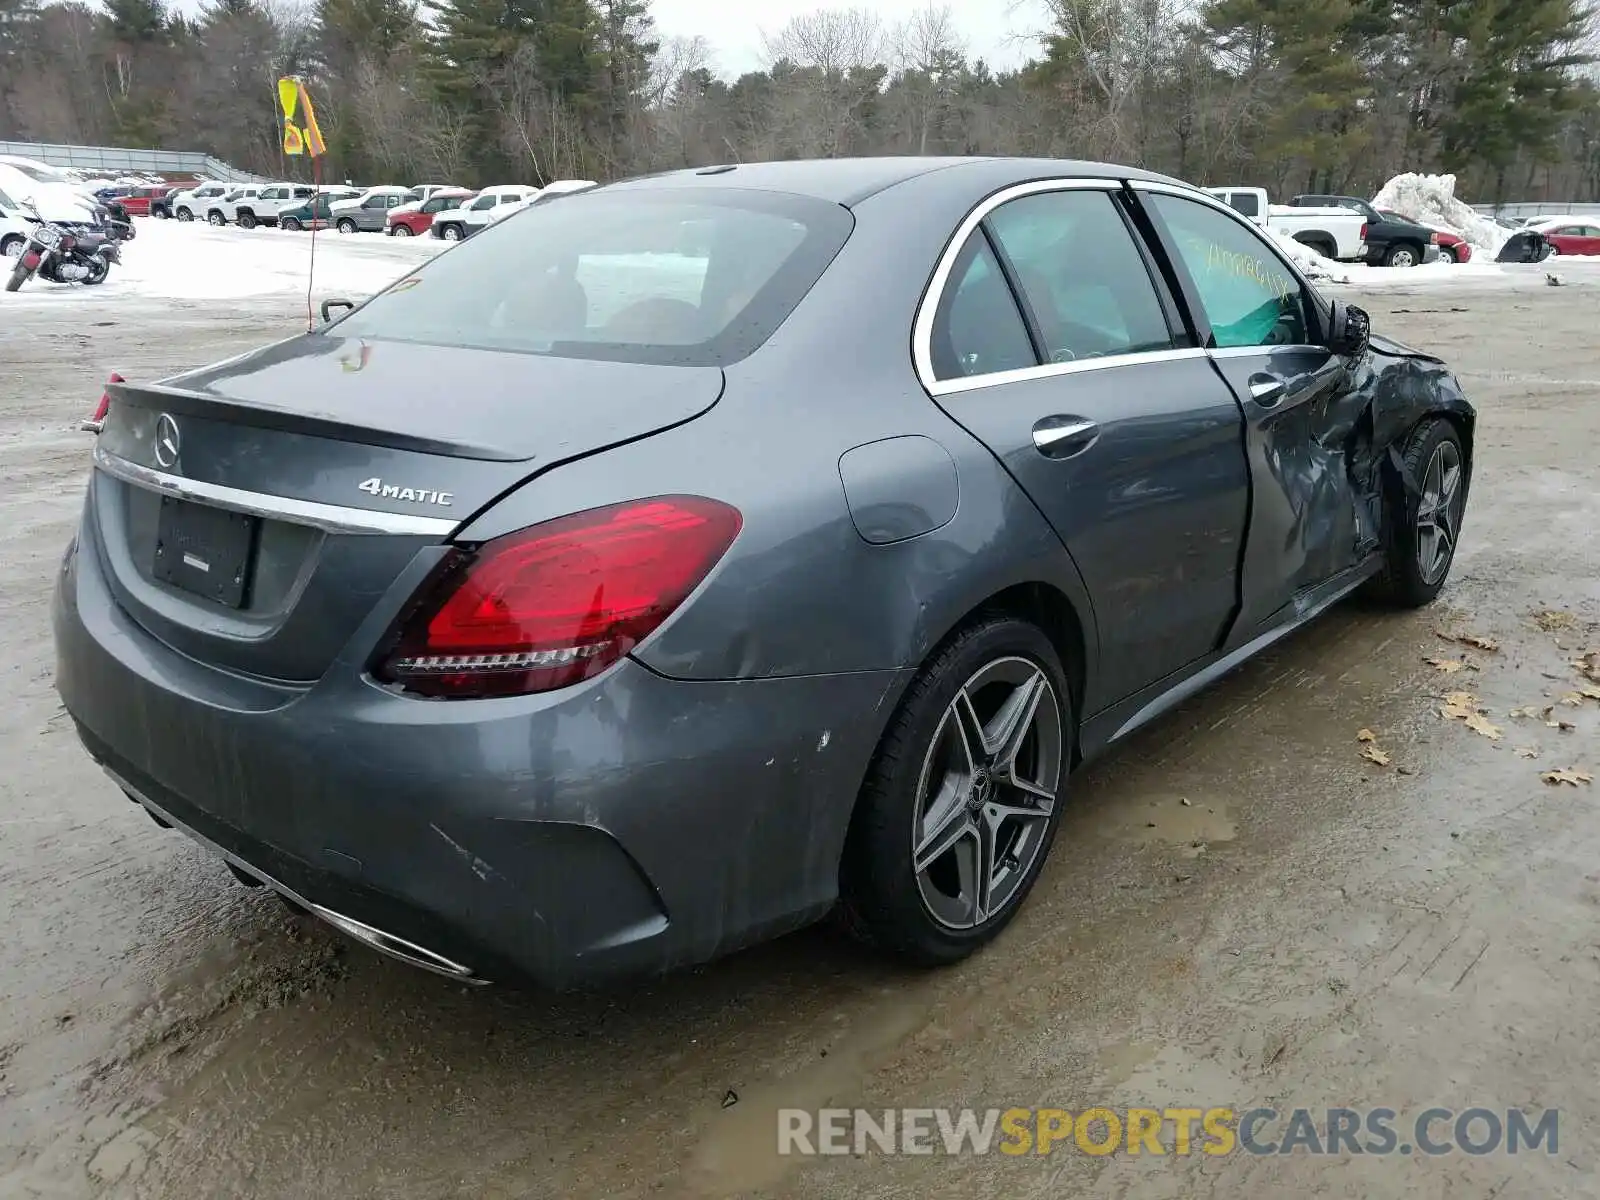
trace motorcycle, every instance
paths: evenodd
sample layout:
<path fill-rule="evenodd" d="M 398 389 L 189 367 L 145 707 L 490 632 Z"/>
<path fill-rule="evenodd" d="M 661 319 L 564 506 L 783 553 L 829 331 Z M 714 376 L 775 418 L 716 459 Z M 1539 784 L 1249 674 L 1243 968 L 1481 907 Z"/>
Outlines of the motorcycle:
<path fill-rule="evenodd" d="M 63 284 L 79 282 L 91 285 L 102 283 L 108 276 L 111 264 L 120 262 L 120 251 L 116 242 L 105 234 L 70 231 L 42 218 L 34 210 L 23 217 L 34 225 L 5 286 L 5 291 L 14 292 L 36 274 L 49 281 Z"/>

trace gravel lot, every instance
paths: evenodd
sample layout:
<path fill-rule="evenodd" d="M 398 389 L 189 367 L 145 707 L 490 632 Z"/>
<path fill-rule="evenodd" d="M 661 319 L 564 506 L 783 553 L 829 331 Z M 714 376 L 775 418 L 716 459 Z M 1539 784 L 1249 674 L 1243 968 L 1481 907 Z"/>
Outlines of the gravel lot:
<path fill-rule="evenodd" d="M 1600 767 L 1600 705 L 1563 706 L 1570 733 L 1508 711 L 1554 703 L 1577 682 L 1569 660 L 1600 643 L 1600 285 L 1582 278 L 1556 289 L 1535 272 L 1359 295 L 1381 330 L 1447 355 L 1480 409 L 1477 475 L 1454 581 L 1435 610 L 1399 616 L 1350 603 L 1162 721 L 1080 779 L 1048 869 L 1024 914 L 990 953 L 938 975 L 890 971 L 824 931 L 811 931 L 690 974 L 597 998 L 468 991 L 388 962 L 294 917 L 125 801 L 83 754 L 52 690 L 47 594 L 80 505 L 89 438 L 73 430 L 111 369 L 142 379 L 226 356 L 295 330 L 303 296 L 224 301 L 94 300 L 70 323 L 64 303 L 0 306 L 0 906 L 0 1196 L 275 1197 L 791 1196 L 1486 1197 L 1595 1196 L 1600 1102 L 1600 786 L 1550 786 L 1541 771 Z M 1092 1105 L 1112 1105 L 1561 1107 L 1561 1152 L 1510 1157 L 1032 1157 L 779 1159 L 773 1137 L 776 1107 Z M 1474 691 L 1504 736 L 1494 741 L 1438 714 L 1441 693 Z M 1495 638 L 1494 652 L 1442 641 L 1440 628 Z M 1393 759 L 1387 768 L 1361 759 L 1363 727 Z M 1447 676 L 1426 657 L 1470 662 Z"/>

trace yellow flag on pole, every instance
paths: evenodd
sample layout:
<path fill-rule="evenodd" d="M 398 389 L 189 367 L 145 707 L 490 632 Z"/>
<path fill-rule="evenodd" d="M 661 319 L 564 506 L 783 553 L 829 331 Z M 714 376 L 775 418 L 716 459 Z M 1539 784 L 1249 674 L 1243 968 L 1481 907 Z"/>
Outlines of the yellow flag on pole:
<path fill-rule="evenodd" d="M 301 81 L 290 76 L 278 80 L 278 96 L 284 119 L 283 149 L 285 154 L 295 156 L 306 154 L 317 157 L 326 153 L 326 147 L 317 122 L 309 93 Z M 303 107 L 304 118 L 297 121 L 297 112 Z"/>

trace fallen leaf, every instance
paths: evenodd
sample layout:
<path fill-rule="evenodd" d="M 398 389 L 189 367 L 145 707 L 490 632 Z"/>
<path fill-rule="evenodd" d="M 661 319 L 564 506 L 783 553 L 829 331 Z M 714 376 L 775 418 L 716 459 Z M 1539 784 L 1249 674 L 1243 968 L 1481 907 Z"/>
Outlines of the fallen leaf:
<path fill-rule="evenodd" d="M 1530 705 L 1510 710 L 1508 715 L 1513 718 L 1533 718 L 1541 715 L 1540 711 L 1537 706 Z"/>
<path fill-rule="evenodd" d="M 1364 743 L 1369 743 L 1376 741 L 1376 734 L 1369 729 L 1362 728 L 1356 736 L 1356 741 Z"/>
<path fill-rule="evenodd" d="M 1580 694 L 1575 692 L 1571 692 L 1562 696 L 1560 700 L 1561 704 L 1573 707 L 1582 707 L 1585 698 Z"/>
<path fill-rule="evenodd" d="M 1572 665 L 1582 674 L 1593 682 L 1600 683 L 1600 650 L 1590 650 L 1573 661 Z"/>
<path fill-rule="evenodd" d="M 1493 741 L 1502 738 L 1502 731 L 1479 713 L 1472 713 L 1465 720 L 1466 727 Z"/>
<path fill-rule="evenodd" d="M 1443 630 L 1436 630 L 1437 634 L 1441 639 L 1471 646 L 1487 652 L 1497 652 L 1500 644 L 1494 639 L 1480 634 L 1451 632 Z"/>
<path fill-rule="evenodd" d="M 1600 685 L 1589 684 L 1585 684 L 1578 689 L 1578 693 L 1589 699 L 1600 700 Z"/>
<path fill-rule="evenodd" d="M 1552 633 L 1573 627 L 1577 622 L 1572 613 L 1562 610 L 1540 610 L 1531 615 L 1533 619 L 1540 629 L 1548 633 Z"/>
<path fill-rule="evenodd" d="M 1557 786 L 1564 784 L 1576 787 L 1582 785 L 1589 785 L 1592 781 L 1592 775 L 1588 772 L 1573 768 L 1549 771 L 1542 774 L 1541 778 L 1546 784 Z"/>
<path fill-rule="evenodd" d="M 1364 747 L 1361 753 L 1361 757 L 1380 766 L 1390 766 L 1391 755 L 1373 746 L 1369 745 Z"/>
<path fill-rule="evenodd" d="M 1520 747 L 1515 750 L 1515 754 L 1519 757 L 1526 759 L 1533 759 L 1538 757 L 1539 752 L 1537 748 L 1533 747 Z"/>
<path fill-rule="evenodd" d="M 1451 674 L 1458 672 L 1468 665 L 1463 660 L 1442 658 L 1437 656 L 1429 656 L 1424 659 L 1425 663 L 1433 667 L 1442 673 Z"/>
<path fill-rule="evenodd" d="M 1443 697 L 1444 703 L 1440 710 L 1442 716 L 1448 719 L 1464 720 L 1479 711 L 1479 704 L 1476 696 L 1468 692 L 1451 692 Z"/>

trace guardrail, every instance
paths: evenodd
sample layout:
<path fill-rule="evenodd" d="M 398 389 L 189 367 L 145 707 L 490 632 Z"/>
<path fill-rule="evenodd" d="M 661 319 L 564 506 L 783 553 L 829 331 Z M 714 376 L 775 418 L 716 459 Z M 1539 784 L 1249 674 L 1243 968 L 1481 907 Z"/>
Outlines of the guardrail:
<path fill-rule="evenodd" d="M 60 168 L 80 168 L 104 172 L 111 177 L 133 173 L 150 173 L 207 178 L 229 183 L 266 183 L 272 180 L 239 169 L 206 153 L 110 147 L 0 141 L 0 154 L 29 158 Z"/>
<path fill-rule="evenodd" d="M 1490 204 L 1473 204 L 1473 208 L 1482 214 L 1517 219 L 1535 216 L 1600 216 L 1600 203 L 1574 202 L 1517 202 L 1498 205 Z"/>

